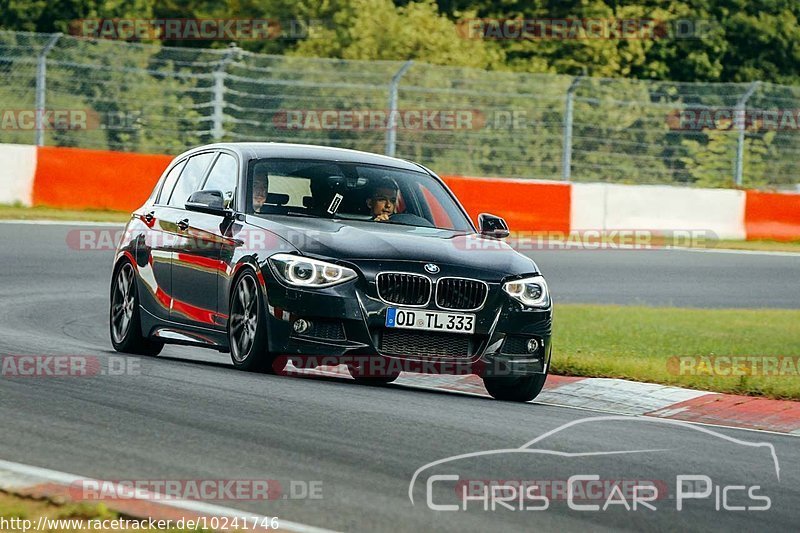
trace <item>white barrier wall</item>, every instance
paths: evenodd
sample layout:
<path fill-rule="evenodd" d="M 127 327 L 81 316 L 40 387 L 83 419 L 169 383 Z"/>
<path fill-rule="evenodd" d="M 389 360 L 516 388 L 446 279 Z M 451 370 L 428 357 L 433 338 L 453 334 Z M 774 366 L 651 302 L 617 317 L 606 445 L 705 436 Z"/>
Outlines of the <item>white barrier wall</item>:
<path fill-rule="evenodd" d="M 531 186 L 538 187 L 539 205 L 529 205 L 532 212 L 512 220 L 512 229 L 541 231 L 543 227 L 558 227 L 560 231 L 601 230 L 706 231 L 721 239 L 747 239 L 746 227 L 750 228 L 752 238 L 800 239 L 800 196 L 751 191 L 647 185 L 594 184 L 508 180 L 495 191 L 492 181 L 452 176 L 449 182 L 458 195 L 477 212 L 495 209 L 502 214 L 508 198 L 523 198 Z M 169 156 L 148 155 L 48 147 L 38 151 L 36 146 L 0 144 L 0 204 L 19 203 L 32 206 L 35 181 L 36 204 L 75 208 L 65 204 L 64 191 L 85 191 L 79 195 L 70 195 L 69 202 L 78 196 L 82 207 L 86 198 L 98 202 L 98 192 L 86 195 L 85 188 L 90 186 L 104 194 L 103 203 L 95 206 L 126 211 L 133 196 L 115 194 L 102 179 L 97 179 L 93 170 L 121 164 L 134 176 L 157 176 L 170 160 Z M 153 184 L 144 179 L 136 182 L 142 194 L 148 194 Z M 458 187 L 461 182 L 480 185 Z M 96 177 L 87 182 L 87 175 Z"/>
<path fill-rule="evenodd" d="M 588 230 L 628 230 L 633 229 L 656 230 L 690 230 L 711 231 L 720 239 L 745 239 L 745 191 L 718 189 L 707 189 L 653 185 L 572 184 L 570 226 L 573 231 Z"/>
<path fill-rule="evenodd" d="M 571 189 L 570 222 L 570 228 L 572 231 L 581 230 L 601 230 L 605 229 L 605 212 L 606 184 L 572 184 Z"/>
<path fill-rule="evenodd" d="M 11 204 L 19 202 L 26 206 L 30 206 L 32 202 L 33 185 L 37 159 L 37 150 L 36 146 L 6 144 L 0 144 L 0 204 Z"/>

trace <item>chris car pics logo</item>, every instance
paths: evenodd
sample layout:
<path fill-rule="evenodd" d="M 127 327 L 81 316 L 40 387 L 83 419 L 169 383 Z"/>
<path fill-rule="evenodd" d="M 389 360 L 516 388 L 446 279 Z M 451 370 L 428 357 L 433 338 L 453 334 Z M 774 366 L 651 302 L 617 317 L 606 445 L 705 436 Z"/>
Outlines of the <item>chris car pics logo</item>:
<path fill-rule="evenodd" d="M 424 506 L 431 510 L 445 512 L 472 511 L 545 511 L 556 505 L 566 504 L 571 512 L 605 512 L 611 510 L 626 512 L 654 512 L 662 509 L 676 511 L 696 509 L 730 512 L 752 512 L 767 511 L 772 508 L 771 485 L 780 482 L 780 467 L 774 446 L 770 443 L 738 439 L 704 427 L 674 420 L 654 418 L 643 419 L 626 416 L 600 416 L 572 421 L 531 440 L 519 447 L 487 450 L 452 456 L 428 463 L 416 470 L 409 484 L 408 495 L 413 506 L 419 504 L 415 494 L 424 493 Z M 736 483 L 722 482 L 712 474 L 689 470 L 681 460 L 665 461 L 666 452 L 682 453 L 678 448 L 617 449 L 607 450 L 564 451 L 564 446 L 542 446 L 546 441 L 571 428 L 580 426 L 584 436 L 592 430 L 585 425 L 594 423 L 656 424 L 652 435 L 661 442 L 670 442 L 660 431 L 673 435 L 677 428 L 685 428 L 700 437 L 714 439 L 713 454 L 723 445 L 732 446 L 741 457 L 747 448 L 767 466 L 762 476 L 751 476 Z M 602 460 L 614 465 L 614 471 L 619 472 L 624 464 L 616 457 L 656 454 L 661 465 L 675 465 L 668 474 L 659 479 L 640 475 L 641 459 L 631 462 L 630 474 L 623 477 L 603 477 L 597 472 L 582 470 L 570 471 L 572 461 L 586 469 L 584 462 L 596 461 L 597 470 L 603 469 Z M 543 471 L 555 460 L 559 462 L 558 479 L 546 475 L 527 478 L 497 476 L 491 479 L 476 479 L 464 477 L 459 472 L 463 469 L 471 472 L 478 460 L 490 465 L 513 464 L 518 460 L 534 470 Z M 517 456 L 498 461 L 498 456 Z M 570 442 L 579 444 L 586 440 L 581 438 Z"/>

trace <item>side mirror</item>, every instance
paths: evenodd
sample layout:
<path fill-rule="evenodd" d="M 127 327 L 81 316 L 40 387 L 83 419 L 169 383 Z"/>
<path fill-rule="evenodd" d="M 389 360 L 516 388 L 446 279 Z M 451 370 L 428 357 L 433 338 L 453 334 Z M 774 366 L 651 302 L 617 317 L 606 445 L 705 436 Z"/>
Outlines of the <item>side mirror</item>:
<path fill-rule="evenodd" d="M 478 216 L 479 228 L 481 235 L 501 239 L 509 236 L 510 232 L 508 226 L 503 218 L 487 213 L 482 213 Z"/>
<path fill-rule="evenodd" d="M 194 211 L 221 216 L 228 216 L 232 214 L 232 210 L 225 207 L 224 192 L 217 190 L 204 190 L 192 193 L 185 205 L 186 210 Z"/>

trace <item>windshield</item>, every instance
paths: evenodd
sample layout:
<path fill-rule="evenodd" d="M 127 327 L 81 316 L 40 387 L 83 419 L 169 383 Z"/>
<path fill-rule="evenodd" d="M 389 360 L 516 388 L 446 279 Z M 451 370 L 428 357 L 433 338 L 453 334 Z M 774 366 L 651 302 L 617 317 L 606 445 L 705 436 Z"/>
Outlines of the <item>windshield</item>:
<path fill-rule="evenodd" d="M 442 185 L 429 174 L 382 166 L 302 159 L 261 159 L 250 162 L 248 177 L 248 213 L 333 218 L 340 220 L 360 220 L 428 227 L 470 232 L 472 228 L 470 222 Z"/>

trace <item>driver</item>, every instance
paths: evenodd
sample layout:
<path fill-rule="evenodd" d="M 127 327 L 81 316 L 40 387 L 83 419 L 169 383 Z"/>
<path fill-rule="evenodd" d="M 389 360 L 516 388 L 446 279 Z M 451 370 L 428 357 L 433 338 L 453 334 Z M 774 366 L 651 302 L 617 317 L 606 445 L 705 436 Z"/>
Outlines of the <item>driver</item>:
<path fill-rule="evenodd" d="M 372 184 L 372 188 L 366 202 L 369 208 L 374 221 L 387 221 L 391 216 L 397 212 L 397 205 L 399 190 L 397 183 L 391 178 L 387 177 L 382 177 Z"/>

